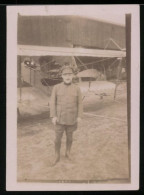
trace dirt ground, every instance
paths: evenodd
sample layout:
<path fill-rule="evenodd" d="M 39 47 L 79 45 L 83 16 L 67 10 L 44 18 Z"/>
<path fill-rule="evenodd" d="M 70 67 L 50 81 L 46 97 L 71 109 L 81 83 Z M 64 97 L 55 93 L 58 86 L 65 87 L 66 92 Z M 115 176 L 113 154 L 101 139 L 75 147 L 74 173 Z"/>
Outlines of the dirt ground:
<path fill-rule="evenodd" d="M 111 97 L 105 97 L 101 99 L 97 96 L 86 97 L 84 100 L 84 111 L 85 113 L 82 121 L 79 125 L 77 130 L 74 134 L 74 139 L 71 153 L 72 159 L 71 161 L 66 159 L 64 155 L 65 153 L 65 134 L 62 140 L 61 157 L 60 162 L 52 167 L 51 164 L 54 158 L 54 141 L 55 137 L 53 127 L 50 118 L 46 114 L 42 116 L 32 118 L 18 123 L 17 152 L 18 152 L 17 167 L 18 172 L 17 177 L 18 181 L 51 182 L 84 182 L 113 183 L 125 183 L 129 182 L 129 164 L 128 139 L 127 116 L 127 109 L 126 88 L 124 83 L 120 88 L 115 102 Z"/>

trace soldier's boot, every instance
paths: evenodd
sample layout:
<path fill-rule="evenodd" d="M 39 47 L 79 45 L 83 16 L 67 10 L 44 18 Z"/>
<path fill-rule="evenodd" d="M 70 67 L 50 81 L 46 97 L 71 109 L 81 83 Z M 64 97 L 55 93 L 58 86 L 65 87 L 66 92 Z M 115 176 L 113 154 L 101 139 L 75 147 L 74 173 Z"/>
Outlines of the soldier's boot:
<path fill-rule="evenodd" d="M 71 146 L 67 146 L 65 156 L 67 159 L 71 160 L 70 154 Z"/>
<path fill-rule="evenodd" d="M 72 134 L 68 135 L 67 134 L 66 147 L 65 157 L 69 159 L 70 160 L 71 160 L 70 153 L 72 145 Z"/>
<path fill-rule="evenodd" d="M 61 132 L 54 132 L 56 133 L 55 144 L 55 158 L 53 164 L 53 166 L 57 164 L 60 160 L 60 153 L 61 145 L 61 141 L 63 134 L 63 132 L 59 131 Z"/>
<path fill-rule="evenodd" d="M 56 139 L 55 142 L 55 157 L 52 165 L 54 166 L 55 165 L 60 161 L 60 155 L 61 143 L 61 139 L 59 138 L 60 139 Z"/>
<path fill-rule="evenodd" d="M 60 151 L 57 151 L 56 149 L 55 155 L 54 164 L 58 163 L 60 160 Z"/>
<path fill-rule="evenodd" d="M 52 164 L 52 166 L 56 165 L 60 160 L 60 149 L 58 145 L 56 143 L 55 145 L 55 156 L 54 160 Z"/>

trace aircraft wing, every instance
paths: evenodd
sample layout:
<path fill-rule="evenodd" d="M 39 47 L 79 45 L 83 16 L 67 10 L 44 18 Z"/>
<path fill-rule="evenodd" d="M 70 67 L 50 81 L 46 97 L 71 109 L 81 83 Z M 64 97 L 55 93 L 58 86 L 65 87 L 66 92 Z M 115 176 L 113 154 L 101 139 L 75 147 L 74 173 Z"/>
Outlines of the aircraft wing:
<path fill-rule="evenodd" d="M 76 48 L 58 47 L 54 47 L 40 46 L 22 45 L 18 45 L 17 50 L 18 48 L 18 55 L 23 56 L 44 56 L 48 55 L 53 56 L 83 56 L 100 57 L 121 57 L 126 57 L 126 53 L 125 51 L 117 50 L 98 49 L 94 49 Z"/>

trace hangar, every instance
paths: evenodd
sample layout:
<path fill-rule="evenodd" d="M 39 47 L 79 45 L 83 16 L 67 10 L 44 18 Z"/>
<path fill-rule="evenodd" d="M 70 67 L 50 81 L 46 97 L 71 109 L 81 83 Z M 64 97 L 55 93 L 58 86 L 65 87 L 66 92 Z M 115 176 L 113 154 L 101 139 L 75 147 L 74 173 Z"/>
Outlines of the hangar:
<path fill-rule="evenodd" d="M 18 56 L 18 86 L 20 89 L 20 100 L 22 95 L 22 86 L 21 81 L 25 74 L 25 81 L 31 85 L 31 86 L 35 86 L 47 94 L 50 92 L 50 88 L 43 86 L 44 81 L 40 83 L 41 77 L 46 77 L 41 74 L 39 77 L 39 72 L 34 70 L 33 68 L 27 69 L 23 68 L 22 63 L 25 59 L 29 57 L 30 61 L 34 59 L 34 63 L 38 64 L 41 57 L 47 58 L 47 64 L 52 60 L 52 67 L 54 60 L 55 65 L 70 62 L 80 68 L 80 72 L 86 69 L 94 69 L 100 72 L 105 75 L 105 80 L 117 79 L 117 78 L 124 68 L 124 79 L 126 79 L 126 54 L 125 49 L 126 45 L 125 36 L 125 26 L 110 23 L 103 21 L 91 19 L 86 18 L 78 16 L 28 16 L 18 15 L 18 30 L 17 34 Z"/>

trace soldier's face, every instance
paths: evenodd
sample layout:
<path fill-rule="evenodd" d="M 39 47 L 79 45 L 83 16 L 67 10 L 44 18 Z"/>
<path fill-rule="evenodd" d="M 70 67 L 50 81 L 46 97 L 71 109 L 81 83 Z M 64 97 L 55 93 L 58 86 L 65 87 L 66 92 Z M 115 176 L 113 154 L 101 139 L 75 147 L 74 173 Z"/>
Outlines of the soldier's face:
<path fill-rule="evenodd" d="M 74 75 L 72 75 L 74 74 L 70 72 L 68 73 L 62 73 L 62 76 L 64 83 L 69 84 L 71 83 Z"/>

